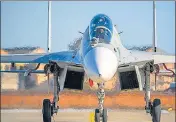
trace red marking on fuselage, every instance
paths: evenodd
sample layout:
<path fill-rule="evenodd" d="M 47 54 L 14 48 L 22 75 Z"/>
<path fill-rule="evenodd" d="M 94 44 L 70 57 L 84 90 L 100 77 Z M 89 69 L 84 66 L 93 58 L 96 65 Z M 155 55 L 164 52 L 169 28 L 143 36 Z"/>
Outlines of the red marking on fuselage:
<path fill-rule="evenodd" d="M 93 79 L 92 81 L 89 77 L 89 84 L 92 88 L 93 84 Z"/>

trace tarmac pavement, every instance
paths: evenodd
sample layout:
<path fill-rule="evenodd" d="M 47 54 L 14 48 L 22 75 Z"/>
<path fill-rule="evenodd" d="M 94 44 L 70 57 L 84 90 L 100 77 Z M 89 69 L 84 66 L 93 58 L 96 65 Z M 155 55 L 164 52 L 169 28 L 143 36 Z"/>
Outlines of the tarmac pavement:
<path fill-rule="evenodd" d="M 1 110 L 1 121 L 4 122 L 43 122 L 42 117 L 42 110 L 39 109 L 33 110 L 19 109 L 21 110 L 15 109 L 8 109 L 4 110 Z M 146 114 L 145 110 L 118 109 L 116 110 L 108 110 L 108 122 L 152 122 L 152 120 L 150 114 Z M 52 122 L 92 122 L 91 119 L 94 112 L 94 110 L 92 109 L 61 109 L 63 110 L 59 110 L 57 115 L 54 116 L 54 118 L 52 118 Z M 175 111 L 170 111 L 162 110 L 161 121 L 162 122 L 175 122 Z"/>

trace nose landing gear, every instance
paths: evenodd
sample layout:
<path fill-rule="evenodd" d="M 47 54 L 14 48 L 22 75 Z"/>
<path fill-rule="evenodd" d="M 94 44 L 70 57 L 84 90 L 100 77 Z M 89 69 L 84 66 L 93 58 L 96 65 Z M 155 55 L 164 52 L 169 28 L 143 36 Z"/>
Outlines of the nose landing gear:
<path fill-rule="evenodd" d="M 101 122 L 99 121 L 106 122 L 107 122 L 107 108 L 106 110 L 103 106 L 105 95 L 104 87 L 104 83 L 98 83 L 98 90 L 97 94 L 99 103 L 99 108 L 97 109 L 95 109 L 95 122 Z"/>
<path fill-rule="evenodd" d="M 107 109 L 104 108 L 103 111 L 102 115 L 100 114 L 99 109 L 95 109 L 95 122 L 100 122 L 101 119 L 102 121 L 103 122 L 107 122 Z"/>

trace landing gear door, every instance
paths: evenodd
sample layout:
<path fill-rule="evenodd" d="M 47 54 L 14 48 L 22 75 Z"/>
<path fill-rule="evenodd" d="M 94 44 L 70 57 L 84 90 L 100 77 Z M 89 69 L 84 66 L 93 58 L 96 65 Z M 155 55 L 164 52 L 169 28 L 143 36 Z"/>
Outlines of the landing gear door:
<path fill-rule="evenodd" d="M 143 91 L 144 79 L 144 73 L 142 69 L 140 69 L 140 67 L 136 65 L 135 64 L 135 68 L 138 81 L 139 85 L 139 90 L 142 91 Z"/>
<path fill-rule="evenodd" d="M 64 88 L 65 81 L 67 72 L 67 66 L 66 66 L 62 69 L 61 70 L 59 76 L 60 91 L 61 90 L 65 89 Z"/>

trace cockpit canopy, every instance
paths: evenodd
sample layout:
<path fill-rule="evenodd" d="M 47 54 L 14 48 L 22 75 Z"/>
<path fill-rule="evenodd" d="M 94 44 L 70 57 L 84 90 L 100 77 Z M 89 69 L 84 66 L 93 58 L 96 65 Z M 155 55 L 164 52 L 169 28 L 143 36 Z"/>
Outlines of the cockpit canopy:
<path fill-rule="evenodd" d="M 95 16 L 91 21 L 89 27 L 89 31 L 90 41 L 95 42 L 95 41 L 99 43 L 109 43 L 111 40 L 113 31 L 113 27 L 111 19 L 106 15 L 102 14 L 99 14 Z"/>

